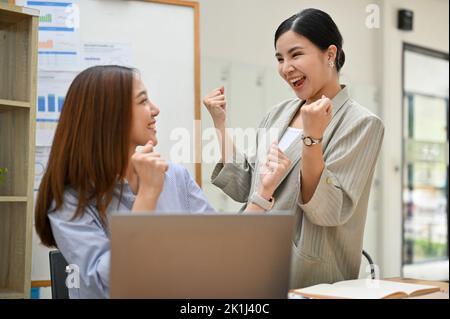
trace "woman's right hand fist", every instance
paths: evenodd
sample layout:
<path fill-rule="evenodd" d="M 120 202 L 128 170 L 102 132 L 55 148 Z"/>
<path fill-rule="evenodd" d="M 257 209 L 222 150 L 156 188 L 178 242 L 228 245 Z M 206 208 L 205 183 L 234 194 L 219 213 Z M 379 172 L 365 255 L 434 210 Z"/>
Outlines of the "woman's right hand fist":
<path fill-rule="evenodd" d="M 272 196 L 281 180 L 289 168 L 291 164 L 290 160 L 284 152 L 279 148 L 278 143 L 274 142 L 271 146 L 269 152 L 268 152 L 266 161 L 262 165 L 260 173 L 261 173 L 261 183 L 258 192 L 263 197 L 268 199 Z"/>
<path fill-rule="evenodd" d="M 138 146 L 135 153 L 132 155 L 131 160 L 139 179 L 139 192 L 143 191 L 152 193 L 157 196 L 161 193 L 164 183 L 165 173 L 168 169 L 168 164 L 165 160 L 161 158 L 159 153 L 155 152 L 154 151 L 153 143 L 149 142 L 144 146 Z"/>
<path fill-rule="evenodd" d="M 203 104 L 205 105 L 212 117 L 214 124 L 221 124 L 225 123 L 226 119 L 226 101 L 224 93 L 224 86 L 217 88 L 205 96 L 203 100 Z"/>

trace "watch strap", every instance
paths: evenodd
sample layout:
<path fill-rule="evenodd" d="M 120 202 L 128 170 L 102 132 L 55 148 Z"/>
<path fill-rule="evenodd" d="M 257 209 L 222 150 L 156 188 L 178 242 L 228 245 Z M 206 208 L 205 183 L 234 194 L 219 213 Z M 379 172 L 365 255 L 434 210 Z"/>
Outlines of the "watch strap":
<path fill-rule="evenodd" d="M 267 211 L 272 209 L 272 208 L 274 204 L 274 199 L 272 196 L 270 200 L 267 200 L 261 196 L 255 191 L 250 198 L 251 202 L 259 206 Z"/>

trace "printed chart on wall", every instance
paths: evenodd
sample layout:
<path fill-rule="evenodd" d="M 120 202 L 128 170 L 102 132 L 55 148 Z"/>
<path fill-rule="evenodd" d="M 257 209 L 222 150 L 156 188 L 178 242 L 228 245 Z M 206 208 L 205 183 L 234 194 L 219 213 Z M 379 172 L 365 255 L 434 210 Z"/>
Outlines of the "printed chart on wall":
<path fill-rule="evenodd" d="M 37 112 L 36 117 L 36 153 L 35 176 L 35 190 L 38 189 L 43 173 L 47 160 L 46 156 L 49 154 L 49 150 L 52 143 L 54 134 L 63 106 L 66 94 L 71 82 L 77 74 L 77 72 L 59 71 L 39 71 L 38 88 Z"/>
<path fill-rule="evenodd" d="M 80 43 L 78 23 L 79 19 L 78 0 L 64 1 L 45 0 L 47 1 L 16 1 L 16 5 L 22 5 L 40 10 L 38 42 L 38 76 L 36 118 L 36 148 L 35 171 L 35 182 L 34 189 L 37 191 L 48 160 L 50 148 L 69 85 L 80 69 Z"/>
<path fill-rule="evenodd" d="M 40 10 L 39 27 L 39 40 L 38 63 L 39 70 L 79 70 L 80 56 L 79 50 L 80 42 L 78 29 L 79 11 L 77 1 L 59 1 L 27 1 L 26 6 Z"/>
<path fill-rule="evenodd" d="M 83 43 L 80 39 L 80 0 L 50 0 L 42 1 L 16 0 L 16 5 L 31 7 L 40 10 L 39 24 L 38 69 L 38 77 L 36 119 L 36 148 L 35 171 L 35 182 L 34 189 L 37 191 L 46 167 L 54 134 L 64 103 L 65 97 L 71 83 L 78 73 L 91 66 L 113 64 L 131 66 L 132 54 L 131 44 L 127 43 L 90 42 Z"/>
<path fill-rule="evenodd" d="M 131 62 L 132 50 L 131 44 L 127 43 L 117 43 L 95 42 L 83 42 L 82 60 L 83 68 L 86 68 L 97 65 L 113 65 L 132 66 Z"/>
<path fill-rule="evenodd" d="M 76 72 L 52 71 L 39 71 L 38 88 L 37 113 L 36 117 L 38 128 L 36 138 L 36 145 L 41 146 L 50 146 L 54 135 L 48 132 L 49 129 L 54 130 L 59 119 L 60 114 L 62 110 L 66 94 L 70 84 L 76 75 Z"/>
<path fill-rule="evenodd" d="M 95 65 L 104 65 L 111 64 L 132 66 L 132 47 L 130 43 L 121 43 L 98 41 L 82 42 L 80 35 L 80 17 L 82 13 L 79 7 L 88 0 L 48 0 L 42 1 L 16 0 L 16 5 L 29 7 L 40 10 L 38 42 L 38 76 L 36 110 L 36 137 L 35 160 L 35 177 L 34 186 L 35 197 L 46 169 L 55 131 L 63 108 L 66 95 L 72 81 L 82 70 Z M 34 232 L 33 244 L 32 280 L 46 280 L 50 278 L 48 262 L 48 248 L 42 246 Z"/>

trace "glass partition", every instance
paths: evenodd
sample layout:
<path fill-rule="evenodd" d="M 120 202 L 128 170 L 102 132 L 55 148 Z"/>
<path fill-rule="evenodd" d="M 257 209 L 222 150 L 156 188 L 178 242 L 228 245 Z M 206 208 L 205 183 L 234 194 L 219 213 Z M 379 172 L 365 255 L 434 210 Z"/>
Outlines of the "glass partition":
<path fill-rule="evenodd" d="M 403 264 L 402 269 L 403 277 L 408 277 L 435 280 L 448 280 L 449 274 L 448 247 L 448 104 L 449 82 L 448 55 L 410 45 L 405 44 L 403 56 L 404 65 L 403 102 L 403 187 Z"/>

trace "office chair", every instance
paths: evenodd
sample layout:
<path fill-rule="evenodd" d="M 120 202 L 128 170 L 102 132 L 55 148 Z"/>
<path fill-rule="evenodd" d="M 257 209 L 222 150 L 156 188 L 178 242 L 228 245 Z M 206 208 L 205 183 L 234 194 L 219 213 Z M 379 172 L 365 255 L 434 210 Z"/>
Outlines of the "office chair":
<path fill-rule="evenodd" d="M 370 266 L 371 273 L 371 277 L 372 279 L 376 279 L 375 266 L 375 265 L 370 255 L 364 250 L 362 250 L 362 253 L 363 255 L 367 260 Z"/>
<path fill-rule="evenodd" d="M 66 268 L 68 264 L 59 250 L 49 251 L 50 270 L 51 282 L 52 299 L 69 299 L 68 289 L 66 285 L 66 276 L 67 278 Z"/>

